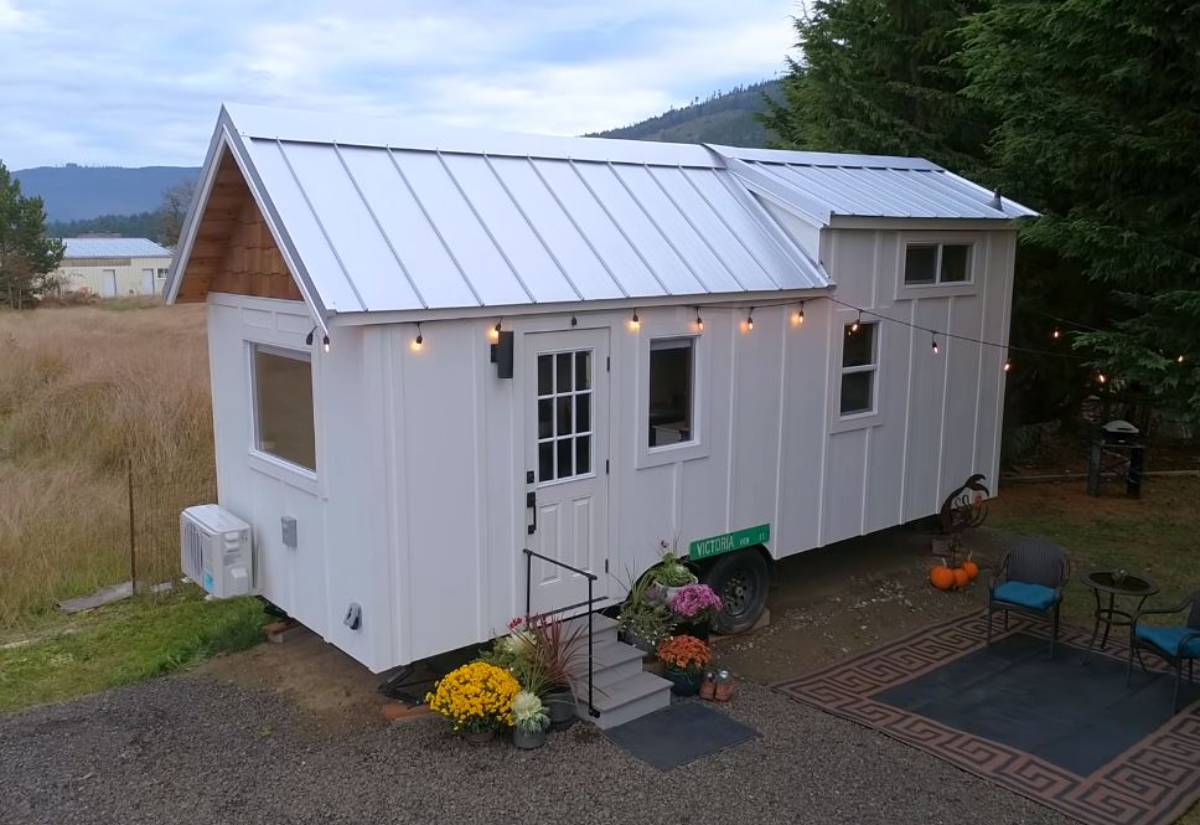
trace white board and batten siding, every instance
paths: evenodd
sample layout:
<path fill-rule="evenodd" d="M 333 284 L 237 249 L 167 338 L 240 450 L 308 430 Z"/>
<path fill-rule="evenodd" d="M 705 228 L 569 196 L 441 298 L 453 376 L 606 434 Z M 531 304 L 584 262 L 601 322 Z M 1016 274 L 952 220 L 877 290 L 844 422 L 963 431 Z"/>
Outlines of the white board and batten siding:
<path fill-rule="evenodd" d="M 594 594 L 612 603 L 669 545 L 686 554 L 689 542 L 769 524 L 768 550 L 776 559 L 927 516 L 973 472 L 997 477 L 1006 352 L 976 341 L 1007 342 L 1017 217 L 1033 213 L 923 160 L 471 133 L 394 142 L 392 124 L 352 124 L 260 110 L 239 110 L 219 120 L 167 294 L 208 301 L 210 358 L 220 504 L 252 524 L 261 594 L 375 672 L 489 639 L 525 610 L 525 546 L 598 573 Z M 232 158 L 302 301 L 232 294 L 200 266 L 181 294 L 209 191 L 223 161 Z M 252 352 L 257 345 L 295 350 L 311 360 L 316 467 L 311 473 L 256 451 Z M 693 340 L 692 440 L 650 449 L 649 368 L 654 339 Z M 849 419 L 840 414 L 844 328 L 858 316 L 877 327 L 873 408 Z M 574 405 L 568 449 L 591 450 L 589 471 L 529 483 L 527 472 L 540 473 L 540 410 Z M 903 283 L 907 243 L 971 243 L 970 280 L 919 287 Z M 535 560 L 531 601 L 535 611 L 583 600 L 584 580 Z M 489 333 L 499 318 L 514 338 L 514 377 L 502 380 L 489 357 Z M 543 363 L 591 372 L 588 381 L 538 381 Z M 285 546 L 281 522 L 296 519 L 297 546 Z M 342 621 L 351 603 L 362 608 L 359 628 Z M 804 324 L 790 320 L 803 298 Z"/>

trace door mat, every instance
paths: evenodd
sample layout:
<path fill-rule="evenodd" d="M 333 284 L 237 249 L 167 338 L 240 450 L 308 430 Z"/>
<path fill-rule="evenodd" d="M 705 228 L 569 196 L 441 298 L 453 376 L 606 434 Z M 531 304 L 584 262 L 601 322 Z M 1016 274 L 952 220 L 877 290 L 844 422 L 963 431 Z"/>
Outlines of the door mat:
<path fill-rule="evenodd" d="M 1200 798 L 1200 700 L 1200 690 L 1185 687 L 1183 710 L 1172 716 L 1173 677 L 1157 666 L 1147 673 L 1136 667 L 1131 686 L 1126 686 L 1127 647 L 1120 643 L 1084 658 L 1091 630 L 1064 627 L 1055 659 L 1050 660 L 1043 622 L 1014 614 L 1010 632 L 995 635 L 992 647 L 986 648 L 986 615 L 973 615 L 944 622 L 916 632 L 883 647 L 775 687 L 802 702 L 870 727 L 1081 821 L 1098 825 L 1166 825 Z M 1003 618 L 995 617 L 997 631 Z"/>
<path fill-rule="evenodd" d="M 758 737 L 757 731 L 724 713 L 697 701 L 678 701 L 665 708 L 606 731 L 605 735 L 617 745 L 635 757 L 662 771 L 670 770 Z"/>

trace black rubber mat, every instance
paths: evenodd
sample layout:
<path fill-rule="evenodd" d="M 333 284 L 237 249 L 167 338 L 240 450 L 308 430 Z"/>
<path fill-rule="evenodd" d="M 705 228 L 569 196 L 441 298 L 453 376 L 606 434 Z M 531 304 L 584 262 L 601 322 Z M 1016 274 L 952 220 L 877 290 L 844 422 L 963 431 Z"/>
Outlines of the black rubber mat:
<path fill-rule="evenodd" d="M 668 707 L 604 732 L 609 739 L 635 757 L 660 770 L 670 770 L 753 739 L 759 735 L 756 730 L 697 700 L 674 702 Z"/>

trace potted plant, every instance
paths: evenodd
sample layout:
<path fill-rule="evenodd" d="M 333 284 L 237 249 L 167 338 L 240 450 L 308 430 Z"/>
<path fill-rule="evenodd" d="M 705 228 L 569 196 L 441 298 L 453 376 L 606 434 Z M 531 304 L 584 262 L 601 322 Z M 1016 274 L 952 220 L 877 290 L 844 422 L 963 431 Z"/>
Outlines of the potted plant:
<path fill-rule="evenodd" d="M 513 726 L 513 744 L 519 749 L 535 749 L 545 744 L 546 732 L 552 722 L 544 704 L 537 694 L 523 689 L 514 699 L 512 704 Z"/>
<path fill-rule="evenodd" d="M 527 676 L 541 680 L 541 696 L 548 713 L 552 730 L 560 730 L 570 726 L 577 719 L 574 686 L 582 661 L 583 647 L 586 642 L 586 629 L 578 623 L 571 624 L 544 615 L 530 617 L 525 626 L 532 640 L 530 658 L 527 666 Z"/>
<path fill-rule="evenodd" d="M 672 550 L 668 549 L 663 555 L 659 563 L 649 570 L 649 575 L 653 582 L 652 595 L 655 599 L 663 603 L 669 603 L 679 589 L 690 584 L 695 584 L 698 580 L 682 559 L 676 556 Z"/>
<path fill-rule="evenodd" d="M 690 635 L 707 642 L 718 612 L 723 608 L 722 600 L 712 588 L 704 584 L 691 584 L 679 588 L 668 604 L 677 623 L 675 630 L 676 635 Z"/>
<path fill-rule="evenodd" d="M 426 696 L 430 709 L 448 719 L 456 733 L 461 733 L 469 741 L 476 744 L 492 739 L 497 729 L 512 724 L 512 703 L 521 688 L 512 673 L 487 662 L 477 660 L 453 670 L 435 684 L 435 690 Z"/>
<path fill-rule="evenodd" d="M 619 630 L 626 643 L 652 654 L 660 641 L 669 635 L 672 621 L 670 612 L 666 605 L 650 596 L 650 590 L 656 584 L 648 574 L 629 588 L 629 594 L 618 618 Z"/>
<path fill-rule="evenodd" d="M 665 664 L 665 675 L 672 683 L 672 693 L 683 696 L 691 696 L 699 692 L 705 669 L 712 660 L 712 654 L 708 645 L 696 637 L 687 635 L 672 636 L 660 644 L 657 651 L 659 659 Z"/>

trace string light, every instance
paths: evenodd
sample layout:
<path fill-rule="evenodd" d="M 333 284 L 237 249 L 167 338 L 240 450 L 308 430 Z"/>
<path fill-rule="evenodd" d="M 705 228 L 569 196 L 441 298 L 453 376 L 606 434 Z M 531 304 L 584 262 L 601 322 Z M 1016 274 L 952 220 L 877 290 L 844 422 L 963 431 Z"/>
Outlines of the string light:
<path fill-rule="evenodd" d="M 1185 362 L 1185 356 L 1181 353 L 1176 359 L 1177 363 L 1182 364 Z"/>
<path fill-rule="evenodd" d="M 933 354 L 937 355 L 940 351 L 936 336 L 936 333 L 931 333 L 931 345 Z"/>
<path fill-rule="evenodd" d="M 696 328 L 698 332 L 703 332 L 704 328 L 704 323 L 700 313 L 699 307 L 696 307 Z"/>
<path fill-rule="evenodd" d="M 498 320 L 494 326 L 489 332 L 489 336 L 492 342 L 497 342 L 500 338 L 500 334 L 502 330 L 502 320 Z"/>
<path fill-rule="evenodd" d="M 755 308 L 750 307 L 747 318 L 746 324 L 746 328 L 748 332 L 752 332 L 754 328 L 753 309 Z"/>
<path fill-rule="evenodd" d="M 631 319 L 629 323 L 629 327 L 631 331 L 636 332 L 640 330 L 640 320 L 637 312 L 635 310 L 632 315 Z"/>
<path fill-rule="evenodd" d="M 578 321 L 576 316 L 572 314 L 570 321 L 570 325 L 571 327 L 575 327 L 578 325 Z"/>
<path fill-rule="evenodd" d="M 798 327 L 803 325 L 805 320 L 804 306 L 804 302 L 801 302 L 799 307 L 793 315 L 792 318 L 792 325 Z"/>
<path fill-rule="evenodd" d="M 1003 366 L 1003 371 L 1007 373 L 1011 371 L 1013 366 L 1011 360 L 1006 359 Z"/>
<path fill-rule="evenodd" d="M 423 335 L 422 335 L 420 322 L 416 322 L 417 334 L 411 344 L 411 348 L 414 352 L 418 352 L 422 350 L 424 345 Z"/>
<path fill-rule="evenodd" d="M 1057 340 L 1061 338 L 1062 334 L 1061 330 L 1057 328 L 1054 328 L 1051 334 L 1052 339 Z"/>
<path fill-rule="evenodd" d="M 330 339 L 328 335 L 324 335 L 322 343 L 324 352 L 329 353 L 331 348 L 330 343 Z"/>
<path fill-rule="evenodd" d="M 1106 384 L 1108 379 L 1106 375 L 1102 372 L 1097 374 L 1097 381 L 1102 385 Z"/>
<path fill-rule="evenodd" d="M 857 333 L 860 328 L 861 324 L 861 317 L 862 313 L 860 309 L 855 321 L 851 324 L 850 329 L 850 333 Z"/>

